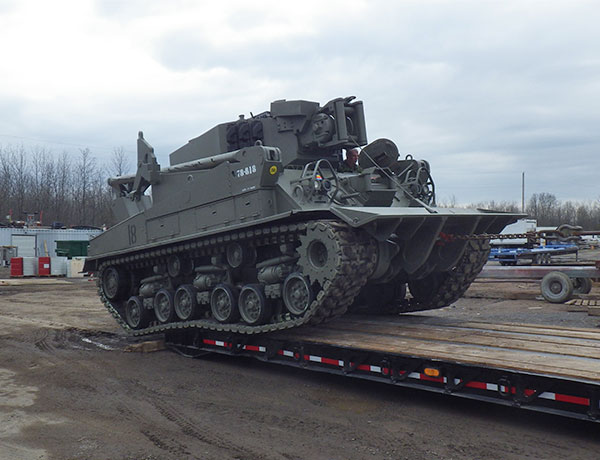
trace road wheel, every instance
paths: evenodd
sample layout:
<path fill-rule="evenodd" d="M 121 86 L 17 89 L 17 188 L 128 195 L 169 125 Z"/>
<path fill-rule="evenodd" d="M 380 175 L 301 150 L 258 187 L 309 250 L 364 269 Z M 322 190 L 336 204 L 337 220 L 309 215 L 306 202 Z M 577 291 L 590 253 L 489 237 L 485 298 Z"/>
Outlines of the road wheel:
<path fill-rule="evenodd" d="M 301 273 L 291 273 L 286 279 L 283 284 L 283 301 L 288 311 L 295 316 L 300 316 L 306 312 L 313 300 L 313 292 L 306 278 Z"/>
<path fill-rule="evenodd" d="M 130 278 L 125 270 L 114 266 L 111 266 L 103 270 L 101 277 L 101 284 L 104 295 L 111 301 L 117 300 L 125 298 L 130 288 L 130 284 L 129 282 Z"/>
<path fill-rule="evenodd" d="M 128 299 L 125 309 L 126 320 L 130 327 L 134 329 L 142 329 L 146 327 L 150 322 L 151 314 L 149 310 L 145 308 L 143 303 L 143 299 L 138 296 L 133 296 Z"/>
<path fill-rule="evenodd" d="M 231 323 L 237 321 L 239 318 L 239 311 L 237 307 L 237 297 L 233 287 L 227 284 L 219 284 L 212 290 L 210 302 L 212 315 L 219 323 Z"/>
<path fill-rule="evenodd" d="M 568 276 L 562 272 L 554 271 L 545 275 L 542 280 L 541 289 L 542 296 L 549 302 L 554 303 L 563 303 L 570 299 L 573 293 L 573 284 Z"/>
<path fill-rule="evenodd" d="M 591 279 L 587 278 L 575 278 L 571 281 L 573 281 L 573 287 L 574 285 L 573 293 L 576 294 L 589 294 L 592 288 L 592 283 Z"/>
<path fill-rule="evenodd" d="M 175 318 L 174 301 L 173 294 L 169 289 L 162 288 L 155 294 L 154 301 L 154 309 L 156 317 L 160 323 L 167 323 L 172 322 Z"/>
<path fill-rule="evenodd" d="M 262 286 L 255 284 L 251 284 L 243 287 L 240 293 L 238 304 L 241 317 L 248 325 L 256 325 L 263 324 L 267 321 L 271 314 L 271 308 L 264 294 Z"/>
<path fill-rule="evenodd" d="M 188 321 L 198 317 L 199 310 L 196 295 L 196 289 L 191 285 L 181 285 L 176 291 L 174 297 L 174 304 L 175 312 L 178 318 L 183 321 Z"/>

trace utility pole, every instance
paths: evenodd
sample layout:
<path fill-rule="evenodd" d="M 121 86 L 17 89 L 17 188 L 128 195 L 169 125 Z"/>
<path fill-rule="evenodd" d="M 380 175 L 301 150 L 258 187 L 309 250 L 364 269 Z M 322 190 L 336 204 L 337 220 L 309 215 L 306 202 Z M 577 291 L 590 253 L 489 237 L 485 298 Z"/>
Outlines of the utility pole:
<path fill-rule="evenodd" d="M 522 172 L 522 205 L 521 210 L 524 214 L 525 210 L 525 172 Z"/>

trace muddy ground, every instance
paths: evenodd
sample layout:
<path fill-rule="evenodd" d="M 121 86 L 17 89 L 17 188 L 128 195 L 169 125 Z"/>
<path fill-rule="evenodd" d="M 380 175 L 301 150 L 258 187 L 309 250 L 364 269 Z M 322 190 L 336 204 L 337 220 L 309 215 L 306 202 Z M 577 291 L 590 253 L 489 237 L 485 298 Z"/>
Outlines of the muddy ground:
<path fill-rule="evenodd" d="M 216 356 L 193 360 L 165 351 L 150 353 L 123 352 L 134 341 L 120 330 L 95 296 L 95 284 L 86 279 L 60 280 L 0 280 L 0 460 L 65 459 L 149 460 L 154 459 L 462 459 L 598 459 L 600 448 L 599 425 L 451 397 L 278 366 L 248 359 Z M 495 321 L 533 322 L 598 328 L 600 318 L 535 299 L 540 293 L 535 283 L 476 283 L 455 306 L 426 314 Z M 593 293 L 600 291 L 596 283 Z"/>

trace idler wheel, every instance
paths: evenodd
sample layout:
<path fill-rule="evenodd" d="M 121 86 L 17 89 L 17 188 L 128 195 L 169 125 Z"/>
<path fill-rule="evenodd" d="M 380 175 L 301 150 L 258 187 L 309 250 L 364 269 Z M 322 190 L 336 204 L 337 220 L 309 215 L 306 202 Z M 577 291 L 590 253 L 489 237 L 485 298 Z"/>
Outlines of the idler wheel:
<path fill-rule="evenodd" d="M 270 304 L 268 303 L 263 291 L 262 286 L 257 284 L 251 284 L 243 287 L 240 293 L 238 304 L 241 317 L 248 325 L 256 325 L 263 324 L 267 321 L 271 314 Z"/>
<path fill-rule="evenodd" d="M 167 323 L 171 322 L 175 319 L 174 300 L 173 294 L 169 289 L 162 288 L 155 294 L 154 301 L 154 309 L 157 320 L 161 323 Z"/>
<path fill-rule="evenodd" d="M 107 298 L 112 301 L 124 298 L 128 294 L 130 286 L 129 282 L 130 278 L 126 272 L 122 269 L 114 266 L 110 266 L 103 271 L 101 281 L 102 291 Z"/>
<path fill-rule="evenodd" d="M 234 291 L 233 287 L 227 284 L 218 284 L 213 290 L 211 294 L 210 303 L 212 315 L 218 322 L 225 323 L 231 323 L 237 321 L 239 318 L 239 311 L 237 307 L 237 296 Z"/>
<path fill-rule="evenodd" d="M 146 327 L 149 323 L 151 314 L 148 309 L 146 309 L 143 303 L 143 299 L 138 296 L 133 296 L 129 298 L 126 304 L 125 311 L 126 320 L 130 327 L 134 329 L 142 329 Z"/>
<path fill-rule="evenodd" d="M 289 275 L 284 282 L 283 287 L 283 301 L 288 311 L 295 316 L 300 316 L 307 311 L 313 299 L 313 293 L 310 285 L 305 277 L 301 274 L 296 272 Z"/>
<path fill-rule="evenodd" d="M 195 288 L 191 285 L 181 285 L 176 291 L 174 297 L 174 304 L 175 312 L 178 318 L 183 321 L 191 320 L 197 317 L 199 312 Z"/>

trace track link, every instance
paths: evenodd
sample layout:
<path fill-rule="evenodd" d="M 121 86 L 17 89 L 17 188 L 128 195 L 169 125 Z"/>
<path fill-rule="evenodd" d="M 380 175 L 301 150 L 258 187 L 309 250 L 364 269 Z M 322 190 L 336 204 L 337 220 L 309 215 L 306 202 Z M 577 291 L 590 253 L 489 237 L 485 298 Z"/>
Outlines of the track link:
<path fill-rule="evenodd" d="M 489 239 L 474 239 L 468 241 L 466 248 L 459 262 L 451 271 L 440 274 L 441 278 L 435 290 L 425 303 L 415 298 L 398 306 L 400 313 L 420 311 L 442 308 L 451 304 L 458 300 L 465 292 L 480 272 L 487 261 L 490 250 Z"/>
<path fill-rule="evenodd" d="M 122 327 L 133 335 L 138 336 L 190 328 L 246 334 L 265 333 L 297 327 L 306 324 L 314 325 L 343 314 L 364 285 L 375 267 L 376 257 L 376 248 L 372 239 L 362 230 L 352 228 L 338 221 L 316 221 L 305 223 L 252 228 L 242 231 L 229 233 L 116 258 L 104 260 L 99 266 L 97 275 L 98 293 L 105 307 Z M 287 313 L 274 316 L 271 323 L 255 326 L 239 323 L 227 324 L 218 322 L 212 319 L 201 319 L 163 324 L 155 323 L 144 329 L 132 329 L 126 321 L 118 304 L 111 302 L 104 294 L 101 283 L 103 271 L 110 266 L 122 267 L 129 272 L 149 267 L 164 260 L 171 255 L 184 254 L 196 257 L 219 254 L 229 242 L 242 242 L 257 247 L 273 244 L 296 243 L 308 231 L 318 231 L 326 233 L 336 242 L 336 252 L 331 259 L 337 261 L 334 268 L 322 283 L 307 311 L 299 317 L 293 317 Z"/>

